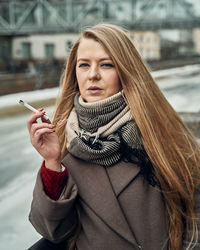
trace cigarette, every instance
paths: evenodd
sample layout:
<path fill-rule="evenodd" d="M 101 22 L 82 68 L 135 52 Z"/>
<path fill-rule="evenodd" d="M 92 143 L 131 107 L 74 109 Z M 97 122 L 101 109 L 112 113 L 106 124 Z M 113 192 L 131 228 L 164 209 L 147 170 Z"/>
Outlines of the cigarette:
<path fill-rule="evenodd" d="M 19 104 L 23 105 L 31 111 L 36 112 L 36 113 L 39 112 L 38 110 L 33 107 L 29 104 L 21 100 L 20 99 Z M 49 116 L 43 115 L 43 118 L 46 120 L 51 120 L 47 117 Z"/>

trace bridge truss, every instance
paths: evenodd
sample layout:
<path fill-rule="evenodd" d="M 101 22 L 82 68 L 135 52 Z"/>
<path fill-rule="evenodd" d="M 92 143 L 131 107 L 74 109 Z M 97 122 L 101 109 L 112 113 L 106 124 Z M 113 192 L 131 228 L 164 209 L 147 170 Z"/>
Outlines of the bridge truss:
<path fill-rule="evenodd" d="M 35 33 L 66 32 L 76 32 L 81 30 L 83 26 L 89 26 L 101 22 L 113 23 L 130 29 L 147 30 L 174 28 L 178 28 L 182 29 L 196 27 L 200 27 L 200 14 L 196 15 L 192 4 L 190 4 L 185 0 L 102 0 L 0 0 L 0 35 L 15 35 Z"/>

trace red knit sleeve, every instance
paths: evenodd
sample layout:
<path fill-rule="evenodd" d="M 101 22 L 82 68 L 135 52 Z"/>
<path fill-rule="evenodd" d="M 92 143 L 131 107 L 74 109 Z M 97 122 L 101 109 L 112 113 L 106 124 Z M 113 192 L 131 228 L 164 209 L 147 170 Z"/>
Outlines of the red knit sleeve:
<path fill-rule="evenodd" d="M 63 172 L 59 172 L 51 170 L 45 167 L 45 161 L 43 161 L 41 168 L 41 177 L 43 182 L 44 188 L 44 190 L 49 197 L 54 200 L 58 200 L 59 197 L 67 181 L 68 175 L 67 167 Z"/>

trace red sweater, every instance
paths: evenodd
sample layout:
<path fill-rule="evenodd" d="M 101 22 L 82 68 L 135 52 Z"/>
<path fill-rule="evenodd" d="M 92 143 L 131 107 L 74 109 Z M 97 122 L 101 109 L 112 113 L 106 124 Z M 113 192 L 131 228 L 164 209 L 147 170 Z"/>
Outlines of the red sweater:
<path fill-rule="evenodd" d="M 67 181 L 68 176 L 68 172 L 66 166 L 65 169 L 63 172 L 59 172 L 51 170 L 45 167 L 45 161 L 43 161 L 41 168 L 41 177 L 43 182 L 44 188 L 44 190 L 49 197 L 54 200 L 57 200 L 61 194 L 62 191 Z"/>

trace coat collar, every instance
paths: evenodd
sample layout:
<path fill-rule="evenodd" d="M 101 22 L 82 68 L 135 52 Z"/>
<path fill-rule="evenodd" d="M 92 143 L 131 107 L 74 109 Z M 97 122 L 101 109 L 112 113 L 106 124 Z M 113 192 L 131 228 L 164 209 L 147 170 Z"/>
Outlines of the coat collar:
<path fill-rule="evenodd" d="M 134 245 L 138 245 L 121 209 L 118 201 L 116 196 L 120 194 L 127 185 L 136 178 L 140 170 L 138 167 L 130 163 L 119 162 L 118 164 L 105 170 L 105 168 L 94 164 L 85 162 L 74 157 L 69 154 L 65 157 L 64 162 L 77 185 L 79 190 L 79 195 L 90 208 L 113 230 L 118 234 L 129 242 Z"/>

